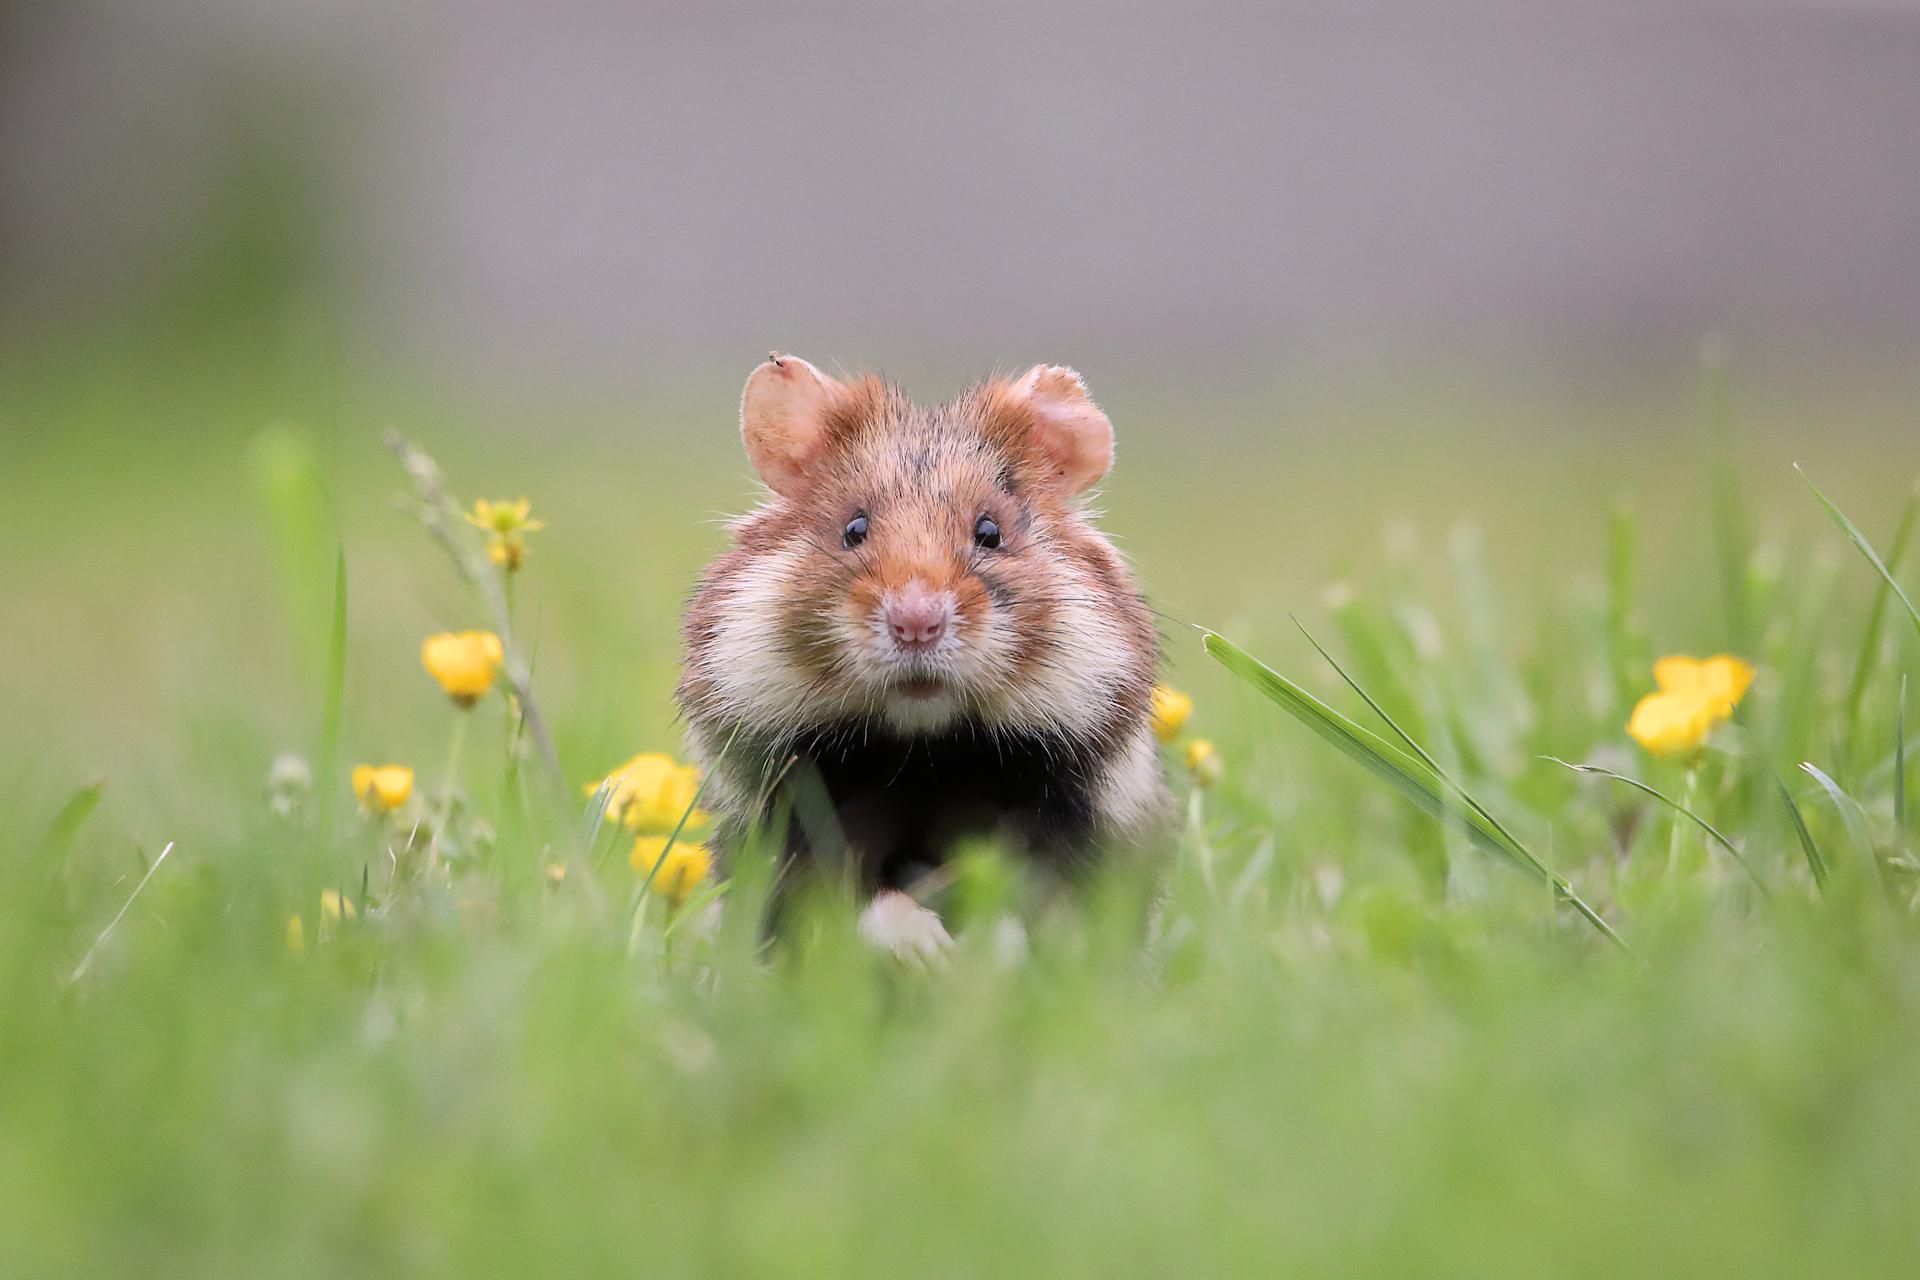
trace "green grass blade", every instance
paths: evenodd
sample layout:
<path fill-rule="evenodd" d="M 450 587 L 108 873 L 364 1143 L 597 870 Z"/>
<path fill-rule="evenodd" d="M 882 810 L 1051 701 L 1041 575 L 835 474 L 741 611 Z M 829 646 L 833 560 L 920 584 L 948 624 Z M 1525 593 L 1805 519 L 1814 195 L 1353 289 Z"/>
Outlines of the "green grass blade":
<path fill-rule="evenodd" d="M 1776 776 L 1775 781 L 1796 833 L 1801 848 L 1817 888 L 1824 894 L 1828 876 L 1827 864 L 1811 834 L 1801 809 L 1783 780 Z"/>
<path fill-rule="evenodd" d="M 1843 533 L 1848 537 L 1878 573 L 1886 585 L 1904 607 L 1917 632 L 1920 632 L 1920 612 L 1883 561 L 1849 518 L 1817 488 L 1797 462 L 1794 468 Z"/>
<path fill-rule="evenodd" d="M 1882 627 L 1889 594 L 1887 581 L 1882 581 L 1878 586 L 1871 605 L 1847 693 L 1843 741 L 1850 744 L 1855 740 L 1860 712 L 1864 702 L 1865 691 L 1878 660 Z M 1916 486 L 1906 502 L 1886 559 L 1889 575 L 1898 572 L 1920 509 L 1920 486 Z"/>
<path fill-rule="evenodd" d="M 1523 858 L 1539 874 L 1550 879 L 1551 873 L 1493 814 L 1482 805 L 1427 752 L 1345 669 L 1298 620 L 1293 620 L 1308 641 L 1349 687 L 1353 689 L 1422 763 L 1501 838 L 1509 850 Z"/>
<path fill-rule="evenodd" d="M 1907 792 L 1906 787 L 1905 740 L 1905 710 L 1907 687 L 1907 679 L 1903 673 L 1896 713 L 1896 727 L 1894 757 L 1893 799 L 1896 829 L 1903 841 L 1906 831 Z"/>
<path fill-rule="evenodd" d="M 1891 755 L 1880 760 L 1864 773 L 1862 780 L 1855 785 L 1862 791 L 1871 791 L 1889 783 L 1896 761 Z M 1899 744 L 1895 754 L 1905 757 L 1920 753 L 1920 733 L 1909 733 L 1903 743 Z"/>
<path fill-rule="evenodd" d="M 706 782 L 703 778 L 686 810 L 682 814 L 636 892 L 634 905 L 629 915 L 636 913 L 664 863 L 682 835 L 704 792 Z"/>
<path fill-rule="evenodd" d="M 175 846 L 170 840 L 152 864 L 148 866 L 136 886 L 117 912 L 97 936 L 67 980 L 70 984 L 76 983 L 86 976 L 100 948 L 122 921 L 133 904 L 171 854 Z"/>
<path fill-rule="evenodd" d="M 79 787 L 71 794 L 49 826 L 42 844 L 48 869 L 56 868 L 73 846 L 80 829 L 97 808 L 103 795 L 105 780 L 100 780 Z"/>
<path fill-rule="evenodd" d="M 1598 765 L 1573 763 L 1554 756 L 1545 756 L 1543 759 L 1579 773 L 1601 776 L 1614 780 L 1656 799 L 1690 820 L 1732 857 L 1765 896 L 1772 898 L 1771 890 L 1729 838 L 1696 812 L 1645 782 Z"/>
<path fill-rule="evenodd" d="M 1547 880 L 1544 870 L 1522 858 L 1496 830 L 1465 808 L 1448 803 L 1435 774 L 1424 764 L 1338 712 L 1213 632 L 1204 634 L 1203 648 L 1236 676 L 1249 683 L 1321 737 L 1432 817 L 1464 822 L 1484 848 Z"/>
<path fill-rule="evenodd" d="M 1876 873 L 1885 877 L 1859 805 L 1826 773 L 1810 762 L 1803 762 L 1800 767 L 1822 787 L 1838 812 L 1850 838 L 1873 865 Z"/>
<path fill-rule="evenodd" d="M 1625 943 L 1606 921 L 1574 891 L 1568 881 L 1556 874 L 1473 807 L 1451 798 L 1441 779 L 1430 767 L 1354 722 L 1214 632 L 1203 632 L 1203 648 L 1218 662 L 1425 813 L 1457 824 L 1482 848 L 1510 863 L 1531 877 L 1549 885 L 1604 936 L 1630 952 Z"/>
<path fill-rule="evenodd" d="M 589 799 L 584 816 L 584 847 L 593 858 L 596 870 L 603 864 L 615 842 L 609 842 L 606 850 L 601 850 L 597 855 L 593 854 L 605 825 L 606 815 L 616 788 L 607 780 L 603 779 Z"/>

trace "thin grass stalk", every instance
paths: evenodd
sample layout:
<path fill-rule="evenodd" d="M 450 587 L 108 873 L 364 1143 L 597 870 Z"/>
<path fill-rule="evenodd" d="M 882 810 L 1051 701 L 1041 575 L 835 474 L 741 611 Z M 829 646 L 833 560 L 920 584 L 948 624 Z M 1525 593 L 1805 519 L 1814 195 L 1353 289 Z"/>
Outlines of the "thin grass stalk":
<path fill-rule="evenodd" d="M 1905 712 L 1907 692 L 1907 678 L 1903 673 L 1896 710 L 1893 797 L 1895 826 L 1900 839 L 1904 843 L 1906 834 L 1907 802 L 1907 786 L 1905 756 Z"/>
<path fill-rule="evenodd" d="M 1918 633 L 1920 633 L 1920 612 L 1884 562 L 1850 519 L 1830 500 L 1825 496 L 1801 467 L 1796 462 L 1793 467 L 1834 522 L 1868 561 L 1902 605 Z"/>
<path fill-rule="evenodd" d="M 1889 888 L 1886 871 L 1875 848 L 1858 803 L 1825 772 L 1810 762 L 1802 762 L 1800 768 L 1817 782 L 1829 797 L 1850 837 L 1863 856 L 1873 867 L 1884 888 Z"/>
<path fill-rule="evenodd" d="M 635 916 L 646 900 L 646 895 L 667 857 L 677 843 L 706 790 L 711 771 L 703 774 L 692 798 L 673 829 L 637 891 L 634 904 L 629 910 L 629 918 Z M 725 759 L 742 726 L 737 722 L 730 731 L 712 768 L 717 770 Z"/>
<path fill-rule="evenodd" d="M 584 817 L 585 825 L 583 836 L 586 849 L 591 853 L 596 848 L 605 825 L 607 813 L 615 788 L 609 779 L 603 779 L 589 799 Z M 607 853 L 602 852 L 594 857 L 594 864 L 597 870 L 604 862 Z M 609 843 L 608 850 L 613 846 Z"/>
<path fill-rule="evenodd" d="M 1859 718 L 1866 690 L 1878 661 L 1883 623 L 1890 592 L 1888 583 L 1884 580 L 1877 584 L 1846 695 L 1843 740 L 1850 744 L 1856 740 Z M 1905 504 L 1886 558 L 1889 574 L 1897 574 L 1908 546 L 1920 508 L 1920 485 L 1918 483 Z"/>
<path fill-rule="evenodd" d="M 88 972 L 98 951 L 122 920 L 132 905 L 173 851 L 175 843 L 170 841 L 151 865 L 118 911 L 92 943 L 68 979 L 69 984 L 76 983 Z"/>
<path fill-rule="evenodd" d="M 1783 780 L 1776 774 L 1774 778 L 1780 796 L 1786 808 L 1817 890 L 1825 894 L 1829 872 L 1827 863 L 1811 833 L 1801 809 Z"/>
<path fill-rule="evenodd" d="M 467 723 L 473 712 L 470 708 L 463 707 L 456 710 L 450 735 L 447 757 L 434 822 L 434 828 L 427 852 L 427 868 L 430 872 L 439 865 L 438 847 L 451 819 L 456 779 L 467 732 Z"/>
<path fill-rule="evenodd" d="M 1700 821 L 1694 813 L 1693 807 L 1697 802 L 1699 783 L 1699 761 L 1690 761 L 1685 771 L 1682 802 L 1672 806 L 1667 873 L 1670 881 L 1677 881 L 1681 867 L 1681 855 L 1686 826 L 1682 821 L 1682 816 L 1695 817 L 1696 823 Z"/>
<path fill-rule="evenodd" d="M 1772 899 L 1772 891 L 1730 839 L 1717 828 L 1690 808 L 1643 781 L 1598 765 L 1569 762 L 1557 756 L 1547 755 L 1541 759 L 1576 772 L 1606 777 L 1649 795 L 1690 820 L 1726 851 L 1741 867 L 1763 895 Z M 1692 773 L 1690 769 L 1690 798 Z M 1674 856 L 1670 850 L 1670 862 Z"/>

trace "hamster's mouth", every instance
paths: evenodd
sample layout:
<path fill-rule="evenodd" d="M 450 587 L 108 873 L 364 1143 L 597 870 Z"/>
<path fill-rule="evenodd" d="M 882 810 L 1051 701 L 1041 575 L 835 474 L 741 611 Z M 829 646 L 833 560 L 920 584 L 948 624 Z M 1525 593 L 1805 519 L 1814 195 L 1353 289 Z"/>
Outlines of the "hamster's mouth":
<path fill-rule="evenodd" d="M 896 682 L 892 687 L 893 692 L 910 700 L 921 701 L 929 700 L 943 693 L 947 689 L 946 682 L 936 677 L 915 677 Z"/>

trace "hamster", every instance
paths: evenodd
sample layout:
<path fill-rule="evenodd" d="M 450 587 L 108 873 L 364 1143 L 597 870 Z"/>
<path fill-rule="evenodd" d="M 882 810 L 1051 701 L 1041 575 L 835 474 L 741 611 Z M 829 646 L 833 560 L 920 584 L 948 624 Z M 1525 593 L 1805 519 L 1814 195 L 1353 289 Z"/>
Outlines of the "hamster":
<path fill-rule="evenodd" d="M 850 872 L 872 899 L 861 919 L 861 935 L 902 953 L 934 951 L 948 940 L 940 920 L 907 895 L 964 838 L 987 837 L 1051 876 L 1070 880 L 1109 848 L 1144 845 L 1169 822 L 1172 804 L 1149 713 L 1160 652 L 1155 622 L 1122 559 L 1079 504 L 1112 463 L 1113 428 L 1073 369 L 1038 364 L 1017 378 L 984 381 L 937 408 L 914 406 L 897 387 L 869 374 L 842 382 L 799 358 L 776 353 L 750 375 L 742 395 L 740 427 L 748 458 L 769 492 L 766 503 L 731 525 L 732 547 L 706 568 L 684 614 L 685 669 L 678 693 L 694 757 L 703 767 L 722 861 L 756 821 L 791 800 L 783 871 L 815 864 Z"/>

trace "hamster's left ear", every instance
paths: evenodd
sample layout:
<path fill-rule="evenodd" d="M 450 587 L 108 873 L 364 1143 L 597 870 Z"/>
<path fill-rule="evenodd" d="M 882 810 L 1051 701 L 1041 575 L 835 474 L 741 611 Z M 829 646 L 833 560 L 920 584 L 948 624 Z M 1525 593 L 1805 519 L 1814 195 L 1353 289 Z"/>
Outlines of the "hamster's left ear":
<path fill-rule="evenodd" d="M 1078 372 L 1064 366 L 1036 365 L 1012 383 L 1011 397 L 1024 405 L 1032 412 L 1034 439 L 1042 455 L 1052 466 L 1068 494 L 1080 494 L 1098 483 L 1110 468 L 1113 454 L 1113 430 L 1108 418 L 1091 399 Z"/>
<path fill-rule="evenodd" d="M 744 387 L 741 406 L 741 430 L 746 452 L 757 473 L 772 491 L 790 497 L 801 487 L 808 470 L 824 450 L 828 437 L 828 417 L 846 386 L 796 356 L 775 353 L 752 373 Z"/>

